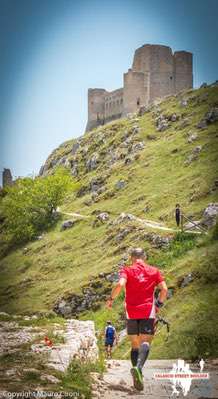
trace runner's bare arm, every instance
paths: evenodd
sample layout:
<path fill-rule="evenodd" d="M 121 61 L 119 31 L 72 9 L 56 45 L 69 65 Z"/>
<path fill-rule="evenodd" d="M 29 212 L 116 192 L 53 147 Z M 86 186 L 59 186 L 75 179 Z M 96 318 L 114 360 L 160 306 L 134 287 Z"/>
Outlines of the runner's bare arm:
<path fill-rule="evenodd" d="M 158 298 L 158 299 L 162 304 L 166 299 L 168 291 L 167 286 L 165 281 L 163 281 L 159 283 L 157 287 L 159 290 L 160 288 L 160 292 Z"/>
<path fill-rule="evenodd" d="M 116 285 L 112 290 L 110 298 L 107 301 L 106 306 L 109 308 L 113 307 L 112 306 L 113 301 L 120 293 L 125 286 L 126 284 L 126 279 L 123 277 L 121 277 L 119 281 Z"/>

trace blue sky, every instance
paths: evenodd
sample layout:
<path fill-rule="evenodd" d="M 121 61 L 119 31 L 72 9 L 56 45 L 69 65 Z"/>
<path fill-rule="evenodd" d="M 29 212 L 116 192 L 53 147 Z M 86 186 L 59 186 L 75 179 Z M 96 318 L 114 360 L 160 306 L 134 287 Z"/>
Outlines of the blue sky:
<path fill-rule="evenodd" d="M 147 43 L 170 45 L 173 50 L 186 50 L 194 53 L 194 86 L 198 86 L 203 82 L 212 82 L 217 79 L 218 51 L 217 47 L 218 27 L 217 21 L 218 0 L 0 0 L 0 171 L 5 167 L 10 167 L 14 176 L 22 176 L 37 172 L 51 151 L 64 141 L 83 134 L 87 118 L 87 91 L 89 87 L 103 87 L 109 90 L 121 87 L 123 74 L 131 65 L 135 48 Z"/>

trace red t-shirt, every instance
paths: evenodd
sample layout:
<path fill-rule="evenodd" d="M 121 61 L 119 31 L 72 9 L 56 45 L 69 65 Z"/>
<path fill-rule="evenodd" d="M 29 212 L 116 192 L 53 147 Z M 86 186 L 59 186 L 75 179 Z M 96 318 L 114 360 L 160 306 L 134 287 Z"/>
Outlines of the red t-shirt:
<path fill-rule="evenodd" d="M 124 277 L 127 280 L 126 285 L 125 306 L 126 310 L 126 315 L 128 319 L 140 319 L 155 318 L 155 301 L 154 294 L 155 288 L 160 282 L 164 281 L 163 276 L 157 268 L 144 263 L 142 260 L 138 259 L 134 264 L 129 267 L 125 265 L 121 270 L 119 274 L 120 278 Z"/>

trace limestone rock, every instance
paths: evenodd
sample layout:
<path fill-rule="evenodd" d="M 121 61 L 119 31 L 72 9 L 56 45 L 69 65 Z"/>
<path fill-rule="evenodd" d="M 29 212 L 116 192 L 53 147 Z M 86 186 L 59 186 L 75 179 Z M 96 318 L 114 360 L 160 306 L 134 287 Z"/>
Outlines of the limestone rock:
<path fill-rule="evenodd" d="M 87 172 L 89 172 L 97 168 L 98 162 L 99 157 L 98 154 L 93 154 L 91 158 L 89 158 L 86 162 L 86 166 Z"/>
<path fill-rule="evenodd" d="M 189 133 L 188 139 L 188 143 L 191 143 L 197 140 L 198 136 L 197 133 L 191 133 L 190 135 Z"/>
<path fill-rule="evenodd" d="M 75 223 L 75 221 L 69 220 L 65 221 L 64 221 L 61 226 L 61 229 L 62 231 L 73 227 Z"/>
<path fill-rule="evenodd" d="M 140 151 L 144 149 L 144 142 L 137 142 L 139 143 L 135 143 L 132 147 L 132 152 L 136 152 Z"/>
<path fill-rule="evenodd" d="M 80 146 L 80 142 L 78 141 L 74 143 L 72 147 L 72 155 L 75 155 L 78 150 Z"/>
<path fill-rule="evenodd" d="M 189 165 L 190 164 L 194 161 L 197 160 L 202 149 L 202 146 L 196 146 L 193 150 L 191 154 L 190 154 L 185 162 L 185 165 Z"/>
<path fill-rule="evenodd" d="M 102 189 L 103 183 L 104 185 L 104 181 L 103 177 L 96 177 L 91 180 L 89 185 L 89 189 L 91 192 L 95 192 L 100 193 L 99 191 L 103 190 Z"/>
<path fill-rule="evenodd" d="M 109 214 L 106 212 L 101 212 L 97 217 L 97 219 L 101 221 L 101 222 L 105 222 L 109 220 Z"/>
<path fill-rule="evenodd" d="M 150 242 L 152 246 L 159 249 L 164 248 L 168 248 L 172 239 L 171 237 L 167 237 L 161 236 L 155 233 L 147 233 L 144 235 L 144 239 Z"/>
<path fill-rule="evenodd" d="M 119 280 L 119 273 L 117 272 L 113 273 L 112 273 L 106 276 L 106 280 L 112 282 L 112 283 L 114 282 L 118 282 Z"/>
<path fill-rule="evenodd" d="M 182 99 L 180 102 L 180 106 L 182 107 L 186 107 L 188 104 L 188 103 L 187 99 Z"/>
<path fill-rule="evenodd" d="M 52 375 L 44 374 L 43 373 L 40 377 L 40 378 L 42 381 L 46 381 L 51 383 L 56 384 L 61 382 L 58 378 Z"/>
<path fill-rule="evenodd" d="M 216 107 L 212 108 L 207 114 L 206 112 L 205 119 L 208 124 L 213 123 L 218 121 L 218 107 Z"/>
<path fill-rule="evenodd" d="M 201 84 L 200 88 L 207 88 L 207 83 L 205 82 Z"/>
<path fill-rule="evenodd" d="M 0 324 L 0 356 L 7 353 L 8 354 L 13 353 L 17 351 L 19 347 L 26 343 L 30 342 L 38 336 L 38 328 L 29 326 L 30 327 L 20 327 L 18 323 L 14 321 L 10 322 L 6 321 L 1 321 Z"/>
<path fill-rule="evenodd" d="M 65 343 L 52 348 L 52 349 L 48 354 L 48 365 L 58 370 L 65 371 L 73 359 L 77 359 L 82 361 L 86 361 L 95 362 L 98 358 L 99 354 L 95 332 L 94 321 L 81 321 L 73 319 L 69 319 L 67 322 L 67 327 L 65 335 Z"/>
<path fill-rule="evenodd" d="M 132 230 L 131 228 L 126 228 L 122 230 L 121 230 L 115 238 L 115 241 L 118 242 L 122 241 Z"/>
<path fill-rule="evenodd" d="M 79 173 L 78 166 L 78 164 L 76 160 L 71 160 L 70 162 L 71 172 L 74 177 L 77 177 Z"/>
<path fill-rule="evenodd" d="M 135 220 L 135 217 L 131 214 L 121 213 L 113 222 L 114 225 L 116 225 L 120 224 L 124 222 L 131 221 Z"/>
<path fill-rule="evenodd" d="M 190 284 L 194 279 L 193 275 L 191 274 L 193 273 L 189 273 L 188 275 L 183 278 L 181 282 L 179 282 L 179 286 L 180 288 L 184 288 Z"/>
<path fill-rule="evenodd" d="M 200 146 L 196 146 L 193 150 L 194 155 L 195 154 L 199 154 L 201 152 L 202 148 L 202 146 L 198 145 Z"/>
<path fill-rule="evenodd" d="M 161 132 L 166 130 L 168 127 L 169 126 L 168 121 L 164 115 L 162 113 L 161 115 L 157 117 L 156 121 L 157 131 Z"/>
<path fill-rule="evenodd" d="M 83 186 L 78 190 L 77 195 L 77 197 L 81 197 L 85 195 L 89 191 L 89 187 L 85 186 Z"/>
<path fill-rule="evenodd" d="M 138 125 L 134 125 L 132 128 L 132 132 L 133 136 L 134 134 L 138 134 L 140 131 L 140 129 Z"/>
<path fill-rule="evenodd" d="M 171 115 L 169 119 L 170 119 L 171 122 L 176 122 L 178 119 L 177 113 L 176 115 L 175 113 Z"/>
<path fill-rule="evenodd" d="M 205 129 L 206 128 L 208 124 L 214 123 L 218 121 L 218 107 L 213 107 L 208 111 L 197 125 L 197 128 L 201 129 Z"/>
<path fill-rule="evenodd" d="M 205 119 L 203 119 L 197 124 L 197 128 L 199 129 L 203 129 L 207 128 L 207 123 Z"/>
<path fill-rule="evenodd" d="M 120 180 L 116 182 L 115 187 L 117 190 L 123 189 L 126 185 L 126 182 L 124 180 Z"/>
<path fill-rule="evenodd" d="M 204 211 L 202 221 L 201 220 L 202 225 L 208 228 L 209 228 L 213 227 L 216 223 L 216 222 L 218 215 L 218 203 L 210 203 Z"/>

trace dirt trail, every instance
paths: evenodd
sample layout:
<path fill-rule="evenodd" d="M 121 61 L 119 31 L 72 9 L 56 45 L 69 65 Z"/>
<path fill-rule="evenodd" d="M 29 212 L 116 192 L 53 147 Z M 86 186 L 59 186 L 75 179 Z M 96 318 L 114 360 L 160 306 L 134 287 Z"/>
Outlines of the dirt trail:
<path fill-rule="evenodd" d="M 96 380 L 96 383 L 93 388 L 93 398 L 106 399 L 133 398 L 131 399 L 144 398 L 150 399 L 173 398 L 184 398 L 182 392 L 177 396 L 171 392 L 173 392 L 171 383 L 169 380 L 163 381 L 154 379 L 154 373 L 161 372 L 168 372 L 170 371 L 175 360 L 151 360 L 147 361 L 144 370 L 144 391 L 138 392 L 132 387 L 132 378 L 130 373 L 131 361 L 123 360 L 111 360 L 107 362 L 108 368 L 102 379 Z M 210 380 L 192 380 L 190 391 L 185 398 L 189 399 L 218 398 L 218 385 L 217 381 L 218 369 L 218 364 L 214 365 L 206 365 L 204 372 L 209 372 L 210 376 Z M 195 365 L 190 365 L 191 370 L 194 372 L 200 372 L 199 367 Z"/>
<path fill-rule="evenodd" d="M 157 222 L 140 218 L 137 217 L 133 215 L 131 215 L 134 219 L 136 221 L 142 224 L 143 226 L 156 229 L 159 230 L 171 232 L 177 232 L 182 231 L 179 229 L 171 228 L 163 225 L 162 223 Z M 79 213 L 72 213 L 61 211 L 61 209 L 57 207 L 57 211 L 62 214 L 65 215 L 78 218 L 85 219 L 90 218 L 90 216 L 88 215 L 83 215 Z M 201 234 L 203 233 L 199 230 L 186 230 L 185 233 Z"/>

